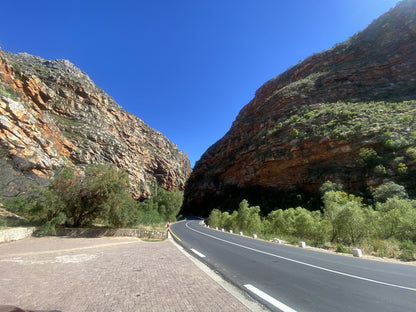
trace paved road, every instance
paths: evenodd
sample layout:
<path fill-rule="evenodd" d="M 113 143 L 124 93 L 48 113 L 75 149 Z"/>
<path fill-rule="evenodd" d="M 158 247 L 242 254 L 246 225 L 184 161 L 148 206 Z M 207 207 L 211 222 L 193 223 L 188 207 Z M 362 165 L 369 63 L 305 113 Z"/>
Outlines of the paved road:
<path fill-rule="evenodd" d="M 166 312 L 181 311 L 251 311 L 247 307 L 225 290 L 198 267 L 170 241 L 147 243 L 134 238 L 72 238 L 46 237 L 44 238 L 30 238 L 11 243 L 0 244 L 0 311 L 4 310 L 3 305 L 12 305 L 30 311 L 55 312 L 91 311 L 108 312 L 161 311 Z"/>
<path fill-rule="evenodd" d="M 335 255 L 289 246 L 285 246 L 213 230 L 199 225 L 197 221 L 188 220 L 174 224 L 171 228 L 174 233 L 180 239 L 179 243 L 233 283 L 251 294 L 261 302 L 274 311 L 317 311 L 321 312 L 346 311 L 416 311 L 416 266 L 388 263 Z"/>

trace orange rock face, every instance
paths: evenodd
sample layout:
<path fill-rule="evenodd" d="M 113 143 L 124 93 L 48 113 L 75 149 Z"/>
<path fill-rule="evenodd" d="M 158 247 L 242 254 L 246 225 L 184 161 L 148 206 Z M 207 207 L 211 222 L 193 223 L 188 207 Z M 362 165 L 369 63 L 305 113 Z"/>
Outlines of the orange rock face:
<path fill-rule="evenodd" d="M 323 111 L 328 104 L 340 101 L 352 103 L 378 101 L 397 102 L 416 99 L 416 1 L 404 1 L 374 22 L 366 29 L 345 42 L 325 52 L 314 55 L 267 82 L 257 91 L 254 98 L 240 112 L 228 133 L 206 151 L 196 165 L 186 187 L 183 214 L 208 215 L 212 208 L 235 209 L 242 198 L 261 205 L 268 201 L 271 207 L 279 207 L 289 192 L 297 192 L 297 197 L 315 192 L 325 180 L 340 182 L 352 189 L 382 183 L 382 178 L 375 180 L 356 165 L 360 152 L 364 147 L 379 150 L 383 144 L 382 138 L 370 133 L 362 133 L 361 137 L 338 137 L 332 133 L 319 137 L 312 133 L 315 125 L 297 122 L 312 106 Z M 413 122 L 401 135 L 405 136 L 416 130 Z M 305 204 L 305 200 L 292 200 L 289 205 Z M 394 178 L 394 173 L 387 172 L 385 178 Z M 301 140 L 297 135 L 298 131 L 304 133 Z"/>
<path fill-rule="evenodd" d="M 131 177 L 132 189 L 135 198 L 147 198 L 157 185 L 169 190 L 176 188 L 182 190 L 191 170 L 189 161 L 185 153 L 179 151 L 176 145 L 168 140 L 164 135 L 148 126 L 137 117 L 125 111 L 109 96 L 92 82 L 88 76 L 66 60 L 49 61 L 27 54 L 13 54 L 0 51 L 0 141 L 1 163 L 0 170 L 4 177 L 0 181 L 3 196 L 13 196 L 25 191 L 27 186 L 53 176 L 55 170 L 63 167 L 82 168 L 84 164 L 113 163 L 118 167 L 126 170 Z"/>

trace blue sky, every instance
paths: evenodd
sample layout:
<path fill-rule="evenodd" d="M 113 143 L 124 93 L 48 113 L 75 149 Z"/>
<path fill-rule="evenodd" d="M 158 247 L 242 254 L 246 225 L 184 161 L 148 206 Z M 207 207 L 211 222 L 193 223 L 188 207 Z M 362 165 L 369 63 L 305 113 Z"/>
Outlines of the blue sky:
<path fill-rule="evenodd" d="M 3 50 L 13 52 L 25 52 L 48 59 L 68 59 L 91 77 L 94 82 L 111 96 L 126 110 L 138 116 L 152 127 L 160 131 L 187 153 L 193 166 L 207 148 L 221 138 L 229 129 L 241 108 L 252 99 L 256 90 L 264 83 L 310 55 L 326 50 L 363 29 L 379 16 L 394 6 L 399 0 L 211 0 L 207 1 L 191 0 L 140 0 L 94 1 L 19 0 L 15 1 L 3 1 L 0 23 L 0 43 Z"/>

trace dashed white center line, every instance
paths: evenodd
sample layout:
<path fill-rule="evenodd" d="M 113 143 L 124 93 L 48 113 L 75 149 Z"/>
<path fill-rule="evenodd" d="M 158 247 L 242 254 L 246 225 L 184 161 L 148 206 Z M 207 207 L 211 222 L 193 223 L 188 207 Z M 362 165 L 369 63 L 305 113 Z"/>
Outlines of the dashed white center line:
<path fill-rule="evenodd" d="M 277 308 L 283 312 L 295 312 L 297 311 L 293 309 L 279 301 L 267 294 L 250 284 L 243 285 L 250 291 L 261 298 Z"/>
<path fill-rule="evenodd" d="M 205 255 L 196 250 L 192 248 L 190 250 L 199 256 L 199 257 L 204 258 L 205 256 Z"/>

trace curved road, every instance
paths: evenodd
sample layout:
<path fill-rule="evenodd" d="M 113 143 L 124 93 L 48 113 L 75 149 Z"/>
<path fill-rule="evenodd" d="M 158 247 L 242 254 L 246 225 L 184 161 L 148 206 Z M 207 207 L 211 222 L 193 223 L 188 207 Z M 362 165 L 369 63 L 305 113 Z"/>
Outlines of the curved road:
<path fill-rule="evenodd" d="M 416 311 L 416 266 L 373 261 L 330 254 L 267 242 L 211 229 L 201 226 L 198 220 L 186 220 L 171 225 L 175 240 L 187 250 L 235 285 L 246 291 L 253 297 L 273 311 L 297 312 L 316 311 L 322 312 L 345 311 Z"/>

